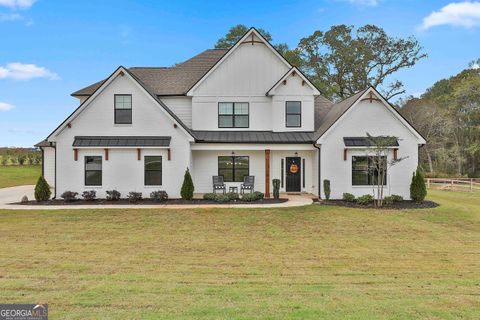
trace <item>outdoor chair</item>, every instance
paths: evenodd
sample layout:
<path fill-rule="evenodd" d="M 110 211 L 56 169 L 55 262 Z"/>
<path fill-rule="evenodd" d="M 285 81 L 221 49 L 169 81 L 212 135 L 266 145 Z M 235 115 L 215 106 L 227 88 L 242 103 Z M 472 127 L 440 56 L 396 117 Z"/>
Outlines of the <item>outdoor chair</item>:
<path fill-rule="evenodd" d="M 245 190 L 249 190 L 251 194 L 253 191 L 254 193 L 254 176 L 246 176 L 245 175 L 243 184 L 241 184 L 241 193 L 243 194 Z"/>
<path fill-rule="evenodd" d="M 222 190 L 224 195 L 226 192 L 226 187 L 224 181 L 224 177 L 222 176 L 213 176 L 213 193 L 216 193 L 217 190 Z"/>

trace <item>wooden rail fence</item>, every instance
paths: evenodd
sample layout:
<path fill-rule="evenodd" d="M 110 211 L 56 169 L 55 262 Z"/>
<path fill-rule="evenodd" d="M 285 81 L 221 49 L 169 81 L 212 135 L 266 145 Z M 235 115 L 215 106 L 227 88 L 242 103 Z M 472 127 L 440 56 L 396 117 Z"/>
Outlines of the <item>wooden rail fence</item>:
<path fill-rule="evenodd" d="M 480 192 L 480 179 L 476 178 L 426 178 L 427 188 L 432 188 L 444 190 L 461 191 L 469 192 L 473 192 L 477 191 Z"/>

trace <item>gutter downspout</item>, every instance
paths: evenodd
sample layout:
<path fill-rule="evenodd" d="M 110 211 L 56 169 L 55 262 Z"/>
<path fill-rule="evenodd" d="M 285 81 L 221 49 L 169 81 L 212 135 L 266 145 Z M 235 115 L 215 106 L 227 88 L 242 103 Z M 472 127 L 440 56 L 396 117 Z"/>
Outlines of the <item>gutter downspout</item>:
<path fill-rule="evenodd" d="M 323 198 L 321 196 L 321 147 L 318 147 L 317 144 L 314 143 L 313 145 L 317 150 L 318 148 L 318 197 L 319 199 Z"/>

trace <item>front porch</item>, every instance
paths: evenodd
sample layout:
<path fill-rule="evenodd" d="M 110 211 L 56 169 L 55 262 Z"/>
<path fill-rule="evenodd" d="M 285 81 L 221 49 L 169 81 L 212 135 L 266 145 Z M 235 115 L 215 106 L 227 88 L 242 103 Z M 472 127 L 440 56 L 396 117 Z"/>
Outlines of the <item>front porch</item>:
<path fill-rule="evenodd" d="M 245 175 L 255 176 L 255 191 L 263 192 L 267 198 L 271 197 L 273 192 L 273 179 L 280 179 L 280 193 L 301 193 L 317 195 L 318 187 L 318 165 L 317 150 L 311 145 L 286 144 L 260 145 L 246 144 L 242 145 L 226 144 L 197 144 L 192 146 L 192 175 L 195 186 L 195 191 L 201 194 L 213 192 L 212 176 L 223 176 L 227 193 L 231 187 L 237 187 L 239 192 Z"/>

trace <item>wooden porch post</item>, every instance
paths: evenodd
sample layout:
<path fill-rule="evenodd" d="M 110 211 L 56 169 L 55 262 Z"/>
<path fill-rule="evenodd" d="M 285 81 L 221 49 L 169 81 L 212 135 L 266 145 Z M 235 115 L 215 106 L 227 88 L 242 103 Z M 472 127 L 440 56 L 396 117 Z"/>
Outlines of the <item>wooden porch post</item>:
<path fill-rule="evenodd" d="M 271 150 L 267 149 L 265 151 L 265 198 L 270 198 L 270 151 Z"/>

